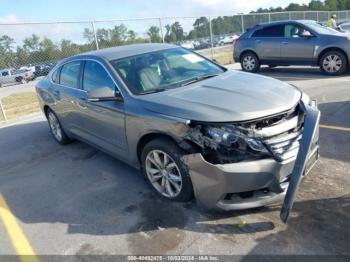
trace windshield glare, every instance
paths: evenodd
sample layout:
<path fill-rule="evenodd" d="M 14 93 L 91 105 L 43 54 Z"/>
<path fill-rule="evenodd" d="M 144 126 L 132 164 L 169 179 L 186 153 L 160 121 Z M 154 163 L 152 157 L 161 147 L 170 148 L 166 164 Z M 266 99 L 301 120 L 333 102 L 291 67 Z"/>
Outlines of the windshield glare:
<path fill-rule="evenodd" d="M 322 34 L 339 34 L 339 31 L 336 30 L 322 25 L 317 23 L 306 23 L 306 25 L 317 33 Z"/>
<path fill-rule="evenodd" d="M 224 69 L 209 61 L 185 49 L 179 48 L 174 48 L 125 58 L 111 61 L 111 63 L 133 94 L 144 94 L 159 91 L 166 89 L 179 87 L 188 82 L 207 76 L 220 74 L 224 72 Z"/>

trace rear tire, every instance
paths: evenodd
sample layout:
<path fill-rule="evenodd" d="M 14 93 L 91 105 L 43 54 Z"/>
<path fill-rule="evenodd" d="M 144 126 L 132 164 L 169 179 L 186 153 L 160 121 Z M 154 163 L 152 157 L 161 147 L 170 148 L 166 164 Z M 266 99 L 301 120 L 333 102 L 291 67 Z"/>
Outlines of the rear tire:
<path fill-rule="evenodd" d="M 252 52 L 248 52 L 244 54 L 243 55 L 241 58 L 241 66 L 243 71 L 254 73 L 258 71 L 260 68 L 260 63 L 259 59 L 256 54 L 255 54 Z"/>
<path fill-rule="evenodd" d="M 346 57 L 345 56 L 342 52 L 336 51 L 330 51 L 328 52 L 327 52 L 321 57 L 320 62 L 320 67 L 322 72 L 328 75 L 339 75 L 344 74 L 348 66 Z"/>
<path fill-rule="evenodd" d="M 67 136 L 62 127 L 55 113 L 50 109 L 48 109 L 46 113 L 47 118 L 51 133 L 57 142 L 62 145 L 65 145 L 71 142 L 71 139 Z"/>
<path fill-rule="evenodd" d="M 143 149 L 141 156 L 142 171 L 148 183 L 153 189 L 156 192 L 162 197 L 172 201 L 182 202 L 186 202 L 193 199 L 193 188 L 190 176 L 184 163 L 182 160 L 184 153 L 176 144 L 169 139 L 156 139 L 149 142 Z"/>

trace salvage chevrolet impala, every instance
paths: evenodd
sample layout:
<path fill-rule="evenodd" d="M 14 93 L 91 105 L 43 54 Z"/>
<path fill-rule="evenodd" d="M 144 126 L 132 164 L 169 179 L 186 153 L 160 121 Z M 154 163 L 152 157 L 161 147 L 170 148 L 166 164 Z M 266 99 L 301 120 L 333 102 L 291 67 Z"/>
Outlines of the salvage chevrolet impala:
<path fill-rule="evenodd" d="M 84 141 L 141 170 L 151 187 L 162 197 L 177 201 L 187 201 L 195 197 L 198 203 L 210 208 L 229 210 L 247 209 L 270 204 L 284 199 L 284 221 L 288 217 L 301 177 L 308 173 L 318 158 L 318 129 L 319 113 L 316 103 L 294 86 L 267 77 L 229 70 L 181 47 L 165 44 L 144 44 L 119 47 L 95 51 L 67 58 L 56 65 L 46 78 L 40 81 L 36 88 L 39 100 L 54 138 L 61 144 L 67 144 L 73 139 Z"/>

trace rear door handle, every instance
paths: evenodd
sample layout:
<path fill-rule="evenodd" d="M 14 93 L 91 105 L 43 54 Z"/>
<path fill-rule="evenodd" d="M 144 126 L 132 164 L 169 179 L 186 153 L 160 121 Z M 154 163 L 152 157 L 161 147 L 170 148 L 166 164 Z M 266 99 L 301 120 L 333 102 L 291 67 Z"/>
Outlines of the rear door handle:
<path fill-rule="evenodd" d="M 288 45 L 290 43 L 288 42 L 282 42 L 283 45 Z"/>

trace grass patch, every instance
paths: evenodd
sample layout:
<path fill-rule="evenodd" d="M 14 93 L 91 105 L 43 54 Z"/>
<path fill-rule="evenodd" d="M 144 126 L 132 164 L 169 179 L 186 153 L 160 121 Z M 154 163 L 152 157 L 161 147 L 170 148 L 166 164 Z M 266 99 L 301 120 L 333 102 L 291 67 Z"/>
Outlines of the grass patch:
<path fill-rule="evenodd" d="M 0 108 L 0 123 L 4 121 L 5 121 L 5 119 L 2 111 Z"/>
<path fill-rule="evenodd" d="M 32 92 L 24 92 L 26 93 L 13 94 L 9 96 L 2 98 L 3 107 L 8 120 L 16 119 L 17 118 L 22 116 L 40 111 L 40 109 L 36 93 Z M 0 116 L 1 118 L 1 114 L 0 112 Z"/>
<path fill-rule="evenodd" d="M 199 50 L 198 53 L 208 58 L 209 59 L 214 59 L 219 63 L 223 65 L 231 64 L 234 63 L 233 54 L 233 47 L 230 45 L 222 47 L 214 47 L 212 52 L 210 49 L 203 50 Z M 212 54 L 213 51 L 213 56 Z"/>
<path fill-rule="evenodd" d="M 233 49 L 229 50 L 224 52 L 216 53 L 213 54 L 213 58 L 221 64 L 225 65 L 234 63 L 233 58 Z"/>

